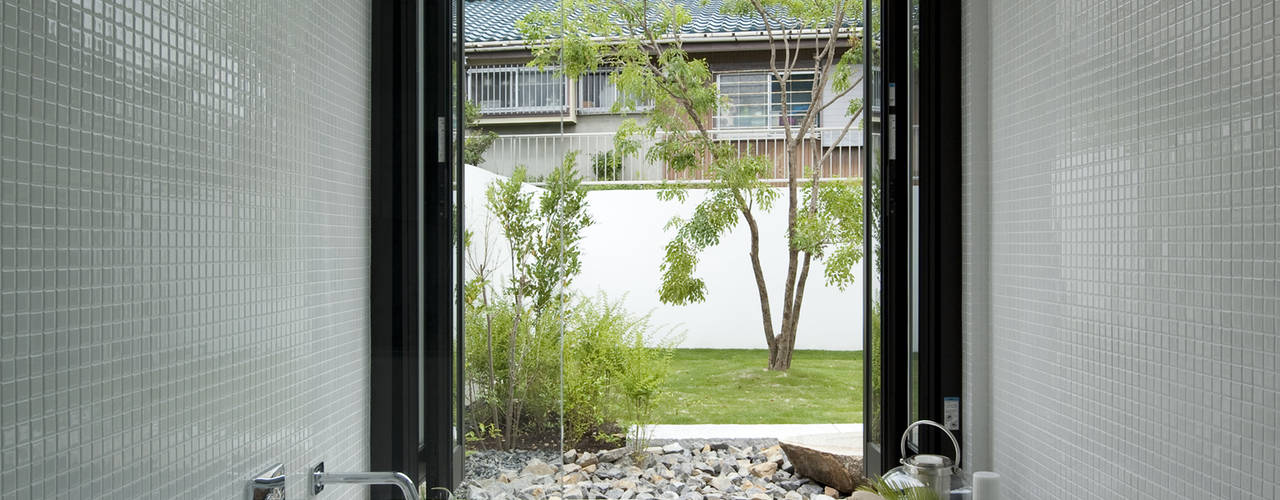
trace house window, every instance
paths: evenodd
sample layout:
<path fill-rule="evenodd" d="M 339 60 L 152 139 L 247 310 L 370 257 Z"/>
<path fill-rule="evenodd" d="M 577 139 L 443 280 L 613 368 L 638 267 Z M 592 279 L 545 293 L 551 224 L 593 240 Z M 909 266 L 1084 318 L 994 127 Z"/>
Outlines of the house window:
<path fill-rule="evenodd" d="M 770 73 L 732 73 L 718 75 L 717 80 L 721 94 L 727 98 L 728 104 L 717 117 L 717 128 L 756 128 L 769 129 L 782 128 L 788 122 L 793 125 L 798 124 L 812 104 L 814 82 L 812 73 L 793 73 L 785 86 Z M 784 93 L 787 102 L 784 110 L 783 102 Z"/>
<path fill-rule="evenodd" d="M 586 114 L 592 114 L 611 113 L 613 105 L 619 100 L 619 89 L 608 79 L 611 72 L 607 71 L 584 73 L 579 80 L 579 112 Z M 636 103 L 635 111 L 641 111 L 650 109 L 654 106 L 652 100 Z M 634 111 L 625 108 L 623 112 Z"/>
<path fill-rule="evenodd" d="M 608 72 L 596 72 L 582 75 L 580 82 L 580 111 L 584 113 L 606 113 L 610 111 L 618 96 L 617 88 L 608 80 Z"/>
<path fill-rule="evenodd" d="M 565 108 L 566 82 L 564 77 L 556 74 L 555 69 L 550 68 L 542 70 L 520 66 L 508 66 L 504 67 L 480 67 L 467 69 L 468 99 L 478 104 L 483 114 L 545 113 L 550 112 L 559 112 Z"/>

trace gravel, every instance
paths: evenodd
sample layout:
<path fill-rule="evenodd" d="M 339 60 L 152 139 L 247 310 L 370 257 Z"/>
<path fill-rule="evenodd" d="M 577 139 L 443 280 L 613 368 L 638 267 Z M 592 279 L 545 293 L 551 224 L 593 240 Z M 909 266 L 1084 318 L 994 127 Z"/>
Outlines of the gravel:
<path fill-rule="evenodd" d="M 575 498 L 604 498 L 622 500 L 706 500 L 767 499 L 808 500 L 836 492 L 808 479 L 794 474 L 794 469 L 774 439 L 691 440 L 654 440 L 638 454 L 629 450 L 607 450 L 595 453 L 559 453 L 544 451 L 476 451 L 467 456 L 458 497 L 479 500 L 503 499 L 556 500 Z"/>
<path fill-rule="evenodd" d="M 511 451 L 489 450 L 478 450 L 468 454 L 464 460 L 464 483 L 471 480 L 496 478 L 503 471 L 518 471 L 524 468 L 531 460 L 536 459 L 553 464 L 557 464 L 561 461 L 559 455 L 553 451 L 540 451 L 518 450 Z"/>

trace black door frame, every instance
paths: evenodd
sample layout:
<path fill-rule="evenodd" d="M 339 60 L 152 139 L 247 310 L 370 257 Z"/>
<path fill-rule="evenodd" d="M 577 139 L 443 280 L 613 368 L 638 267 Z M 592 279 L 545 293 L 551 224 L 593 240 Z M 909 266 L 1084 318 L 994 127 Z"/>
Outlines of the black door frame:
<path fill-rule="evenodd" d="M 426 478 L 424 463 L 419 457 L 419 377 L 414 376 L 421 366 L 423 268 L 421 256 L 423 241 L 423 216 L 419 199 L 421 192 L 421 103 L 415 69 L 421 56 L 417 42 L 417 5 L 411 1 L 381 1 L 372 3 L 371 32 L 371 168 L 370 395 L 370 470 L 403 472 L 418 482 Z M 372 489 L 372 498 L 391 498 L 399 492 L 383 486 Z"/>
<path fill-rule="evenodd" d="M 921 186 L 920 215 L 920 351 L 919 392 L 920 418 L 946 424 L 949 415 L 958 425 L 962 379 L 961 302 L 962 298 L 961 245 L 961 75 L 961 2 L 922 0 L 920 16 L 920 85 L 919 94 Z M 952 456 L 951 443 L 941 432 L 930 431 L 919 434 L 919 450 Z M 958 427 L 952 430 L 963 448 L 963 437 Z M 950 415 L 946 402 L 954 397 Z"/>
<path fill-rule="evenodd" d="M 961 326 L 960 154 L 960 3 L 947 0 L 920 0 L 918 13 L 910 1 L 880 1 L 880 77 L 878 84 L 881 165 L 875 164 L 875 158 L 864 158 L 869 182 L 870 169 L 880 168 L 881 196 L 880 244 L 881 334 L 880 369 L 881 391 L 872 391 L 870 371 L 875 369 L 868 356 L 863 415 L 879 402 L 881 427 L 880 435 L 865 437 L 865 473 L 881 475 L 903 459 L 898 440 L 909 424 L 911 305 L 912 292 L 919 294 L 919 418 L 946 422 L 946 398 L 959 398 L 961 390 Z M 912 175 L 910 161 L 912 112 L 920 119 L 919 283 L 911 280 Z M 919 17 L 919 110 L 909 109 L 912 55 L 910 51 L 912 17 Z M 953 456 L 949 441 L 938 432 L 922 432 L 918 449 Z M 873 334 L 869 318 L 864 324 L 864 345 L 870 347 Z M 867 316 L 873 305 L 869 282 L 864 302 Z M 875 259 L 872 240 L 868 236 L 865 258 Z M 867 195 L 865 212 L 870 220 L 874 196 Z M 874 276 L 873 262 L 866 263 L 868 281 Z M 867 2 L 866 19 L 871 19 L 872 2 Z M 874 105 L 869 89 L 865 101 Z M 874 41 L 868 36 L 867 55 Z"/>
<path fill-rule="evenodd" d="M 461 271 L 460 252 L 451 218 L 462 214 L 454 211 L 453 145 L 455 104 L 450 77 L 431 78 L 426 75 L 450 75 L 455 46 L 453 23 L 461 17 L 453 2 L 413 0 L 373 1 L 371 23 L 371 210 L 370 469 L 376 471 L 400 471 L 430 488 L 455 489 L 461 476 L 461 443 L 452 419 L 456 415 L 461 423 L 461 405 L 452 403 L 461 379 L 460 346 L 454 351 L 462 320 L 455 301 L 461 285 L 455 279 Z M 400 498 L 395 488 L 375 487 L 372 498 Z"/>

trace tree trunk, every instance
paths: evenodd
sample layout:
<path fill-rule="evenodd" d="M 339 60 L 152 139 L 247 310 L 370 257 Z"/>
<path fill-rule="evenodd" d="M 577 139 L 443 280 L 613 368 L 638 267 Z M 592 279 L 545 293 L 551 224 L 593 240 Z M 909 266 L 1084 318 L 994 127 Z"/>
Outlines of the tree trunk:
<path fill-rule="evenodd" d="M 790 142 L 786 148 L 788 171 L 788 221 L 787 225 L 788 263 L 787 277 L 784 286 L 783 314 L 781 328 L 776 340 L 770 347 L 769 370 L 782 371 L 789 369 L 794 343 L 795 308 L 797 271 L 799 266 L 799 251 L 793 244 L 798 208 L 798 178 L 802 163 L 797 151 L 796 138 L 788 137 L 786 141 Z"/>
<path fill-rule="evenodd" d="M 750 211 L 743 206 L 741 211 L 747 222 L 750 234 L 750 259 L 758 291 L 765 337 L 770 353 L 770 366 L 772 366 L 773 355 L 776 351 L 775 346 L 776 340 L 773 328 L 770 303 L 768 293 L 767 284 L 765 280 L 759 255 L 759 231 L 757 223 Z"/>
<path fill-rule="evenodd" d="M 488 397 L 493 397 L 496 386 L 496 378 L 494 364 L 493 347 L 492 343 L 493 337 L 492 312 L 489 308 L 489 302 L 487 296 L 487 286 L 482 281 L 482 301 L 485 312 L 486 324 L 486 335 L 488 370 L 488 389 L 487 393 Z M 496 412 L 490 416 L 495 427 L 498 423 Z M 492 408 L 487 405 L 486 407 Z"/>
<path fill-rule="evenodd" d="M 507 449 L 511 449 L 515 442 L 516 429 L 515 408 L 514 402 L 515 386 L 517 381 L 515 361 L 518 338 L 518 329 L 521 321 L 522 303 L 521 295 L 518 291 L 515 295 L 515 311 L 513 315 L 513 325 L 509 336 L 508 353 L 508 364 L 505 427 L 504 431 L 507 442 Z"/>

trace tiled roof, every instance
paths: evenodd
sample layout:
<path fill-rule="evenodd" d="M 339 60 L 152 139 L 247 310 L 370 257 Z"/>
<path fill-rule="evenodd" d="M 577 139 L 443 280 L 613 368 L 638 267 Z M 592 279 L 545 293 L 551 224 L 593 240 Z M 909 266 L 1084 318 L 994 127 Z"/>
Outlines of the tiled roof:
<path fill-rule="evenodd" d="M 547 11 L 555 11 L 559 0 L 464 0 L 464 21 L 466 43 L 516 41 L 523 39 L 515 27 L 517 21 L 536 8 Z M 703 5 L 697 0 L 683 0 L 693 19 L 684 29 L 682 33 L 722 33 L 760 31 L 765 29 L 763 22 L 756 16 L 731 16 L 720 13 L 721 0 L 709 0 Z"/>

